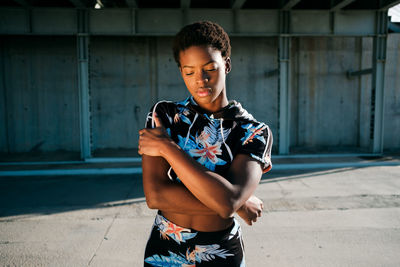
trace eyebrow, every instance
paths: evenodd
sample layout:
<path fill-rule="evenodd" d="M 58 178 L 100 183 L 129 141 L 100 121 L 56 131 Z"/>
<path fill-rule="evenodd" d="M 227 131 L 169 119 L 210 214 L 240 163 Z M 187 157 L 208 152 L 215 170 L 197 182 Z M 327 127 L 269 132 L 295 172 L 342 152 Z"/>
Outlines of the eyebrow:
<path fill-rule="evenodd" d="M 217 62 L 213 60 L 210 60 L 210 61 L 204 64 L 203 66 L 205 66 L 211 63 Z M 195 68 L 192 66 L 184 65 L 182 68 Z"/>

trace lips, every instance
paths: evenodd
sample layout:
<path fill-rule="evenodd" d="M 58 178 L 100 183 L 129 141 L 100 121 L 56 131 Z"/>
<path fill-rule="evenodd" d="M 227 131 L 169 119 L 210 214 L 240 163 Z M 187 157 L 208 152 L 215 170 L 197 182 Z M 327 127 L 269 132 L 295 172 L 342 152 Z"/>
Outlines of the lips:
<path fill-rule="evenodd" d="M 199 88 L 196 93 L 198 93 L 196 94 L 200 97 L 204 97 L 210 95 L 212 90 L 211 88 Z"/>

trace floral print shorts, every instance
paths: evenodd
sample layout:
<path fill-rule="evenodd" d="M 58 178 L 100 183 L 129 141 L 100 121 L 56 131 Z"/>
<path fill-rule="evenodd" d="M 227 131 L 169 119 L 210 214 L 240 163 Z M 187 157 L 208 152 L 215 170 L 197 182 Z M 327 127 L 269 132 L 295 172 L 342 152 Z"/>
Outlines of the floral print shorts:
<path fill-rule="evenodd" d="M 224 230 L 215 232 L 202 232 L 191 229 L 178 226 L 167 219 L 159 212 L 156 216 L 155 220 L 145 251 L 144 266 L 164 266 L 175 267 L 182 266 L 186 267 L 191 266 L 227 266 L 231 267 L 240 266 L 245 266 L 244 252 L 240 226 L 235 218 L 234 223 L 228 228 Z"/>

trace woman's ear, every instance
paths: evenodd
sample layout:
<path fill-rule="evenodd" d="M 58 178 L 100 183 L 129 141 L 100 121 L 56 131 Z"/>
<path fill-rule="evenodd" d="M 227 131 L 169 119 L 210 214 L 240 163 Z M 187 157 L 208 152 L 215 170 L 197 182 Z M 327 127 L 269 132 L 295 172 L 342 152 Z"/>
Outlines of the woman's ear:
<path fill-rule="evenodd" d="M 231 65 L 231 61 L 230 57 L 227 57 L 225 60 L 225 73 L 228 74 L 231 70 L 232 66 Z"/>

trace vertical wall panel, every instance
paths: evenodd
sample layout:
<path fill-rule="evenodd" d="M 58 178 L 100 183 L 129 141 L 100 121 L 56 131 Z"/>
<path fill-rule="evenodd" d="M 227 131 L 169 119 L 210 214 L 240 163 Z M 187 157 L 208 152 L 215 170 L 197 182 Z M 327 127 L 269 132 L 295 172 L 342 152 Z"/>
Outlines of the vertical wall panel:
<path fill-rule="evenodd" d="M 190 95 L 186 87 L 182 78 L 179 70 L 174 58 L 172 50 L 172 38 L 157 38 L 157 69 L 158 97 L 159 100 L 164 100 L 179 101 L 184 99 Z"/>
<path fill-rule="evenodd" d="M 389 34 L 387 42 L 387 61 L 385 67 L 385 90 L 384 129 L 384 149 L 390 151 L 400 151 L 400 34 Z"/>
<path fill-rule="evenodd" d="M 90 84 L 92 127 L 92 145 L 94 152 L 99 152 L 104 149 L 118 149 L 122 150 L 136 148 L 138 139 L 137 132 L 144 126 L 145 116 L 151 104 L 150 74 L 153 70 L 149 62 L 149 38 L 123 37 L 92 37 L 90 47 L 90 64 L 89 68 L 90 76 Z M 136 155 L 131 153 L 130 156 Z"/>
<path fill-rule="evenodd" d="M 4 38 L 5 53 L 4 72 L 7 101 L 8 124 L 7 128 L 9 139 L 10 152 L 49 151 L 62 150 L 79 151 L 79 129 L 76 60 L 75 37 L 25 37 L 21 36 L 11 37 Z"/>
<path fill-rule="evenodd" d="M 360 80 L 360 126 L 360 139 L 359 143 L 361 148 L 367 148 L 369 153 L 372 149 L 371 121 L 371 113 L 372 81 L 372 73 L 363 75 L 359 78 Z M 372 55 L 373 37 L 363 37 L 362 40 L 360 49 L 361 53 L 361 62 L 360 69 L 368 69 L 372 68 Z"/>
<path fill-rule="evenodd" d="M 291 75 L 291 87 L 289 88 L 290 94 L 290 121 L 289 126 L 290 130 L 289 141 L 289 155 L 292 151 L 298 144 L 299 134 L 298 128 L 299 130 L 299 103 L 298 99 L 299 97 L 298 82 L 299 78 L 298 71 L 300 63 L 300 58 L 299 60 L 298 54 L 300 38 L 292 37 L 291 42 L 290 58 L 291 62 L 290 66 L 292 67 L 290 71 Z"/>
<path fill-rule="evenodd" d="M 5 59 L 4 46 L 4 37 L 0 37 L 0 153 L 8 152 L 9 148 L 8 149 L 7 124 L 7 115 L 6 110 L 7 112 L 6 106 L 7 106 L 5 82 L 4 71 L 4 63 Z"/>
<path fill-rule="evenodd" d="M 298 83 L 297 87 L 298 93 L 298 139 L 295 145 L 305 148 L 311 148 L 321 151 L 326 150 L 331 151 L 337 148 L 342 149 L 348 148 L 353 150 L 357 148 L 359 143 L 359 83 L 358 79 L 347 79 L 346 72 L 351 69 L 356 70 L 360 70 L 359 59 L 359 52 L 356 42 L 356 38 L 342 38 L 304 37 L 299 39 L 298 64 L 297 74 L 298 76 Z"/>
<path fill-rule="evenodd" d="M 235 99 L 241 103 L 257 120 L 262 121 L 268 124 L 273 132 L 275 140 L 278 136 L 278 86 L 278 75 L 267 76 L 266 73 L 278 69 L 277 52 L 277 39 L 272 37 L 270 38 L 231 38 L 232 52 L 232 70 L 227 77 L 227 91 L 228 99 Z M 274 151 L 277 144 L 275 141 L 274 146 Z"/>

